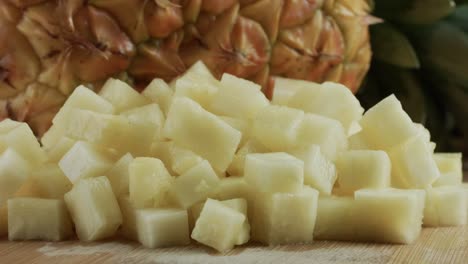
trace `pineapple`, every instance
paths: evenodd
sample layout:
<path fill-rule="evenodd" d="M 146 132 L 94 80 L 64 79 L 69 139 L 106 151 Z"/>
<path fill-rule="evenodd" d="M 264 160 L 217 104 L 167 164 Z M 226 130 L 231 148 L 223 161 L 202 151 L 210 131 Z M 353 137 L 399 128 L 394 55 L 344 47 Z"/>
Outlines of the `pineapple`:
<path fill-rule="evenodd" d="M 162 137 L 162 130 L 165 120 L 164 114 L 158 104 L 148 104 L 141 107 L 133 108 L 119 114 L 127 118 L 130 122 L 135 123 L 147 124 L 156 127 L 155 131 L 157 132 L 155 138 Z"/>
<path fill-rule="evenodd" d="M 73 233 L 72 223 L 63 200 L 53 199 L 29 198 L 14 198 L 8 200 L 8 236 L 9 240 L 34 240 L 38 239 L 52 241 L 58 241 L 63 240 L 71 236 Z"/>
<path fill-rule="evenodd" d="M 462 158 L 462 153 L 434 153 L 433 156 L 438 168 L 440 172 L 440 176 L 433 184 L 433 186 L 447 186 L 460 185 L 463 179 Z"/>
<path fill-rule="evenodd" d="M 218 186 L 211 196 L 215 199 L 221 200 L 225 200 L 237 198 L 243 198 L 248 199 L 249 188 L 247 183 L 244 177 L 236 176 L 229 176 L 231 177 L 222 178 L 219 182 Z"/>
<path fill-rule="evenodd" d="M 126 111 L 130 109 L 139 107 L 149 103 L 150 100 L 137 92 L 130 86 L 126 83 L 120 80 L 109 78 L 103 86 L 99 93 L 101 97 L 111 103 L 114 107 L 116 113 L 120 113 Z"/>
<path fill-rule="evenodd" d="M 468 220 L 468 211 L 467 213 L 468 203 L 467 192 L 462 186 L 442 186 L 440 187 L 430 188 L 426 190 L 426 201 L 425 203 L 423 225 L 435 227 L 440 226 L 458 226 L 467 224 Z"/>
<path fill-rule="evenodd" d="M 51 163 L 47 163 L 35 169 L 31 173 L 31 175 L 28 180 L 30 181 L 31 186 L 34 190 L 35 197 L 54 199 L 63 199 L 65 193 L 71 190 L 72 184 L 68 178 L 65 175 L 58 165 Z M 21 191 L 20 189 L 17 193 Z"/>
<path fill-rule="evenodd" d="M 124 195 L 120 197 L 119 196 L 118 201 L 122 216 L 122 223 L 120 233 L 126 238 L 133 241 L 138 241 L 137 225 L 136 214 L 137 209 L 133 206 L 131 201 L 128 195 Z"/>
<path fill-rule="evenodd" d="M 142 91 L 142 95 L 149 99 L 153 102 L 159 105 L 165 116 L 167 116 L 168 111 L 170 106 L 172 102 L 174 92 L 163 79 L 156 78 Z"/>
<path fill-rule="evenodd" d="M 246 155 L 247 155 L 251 153 L 262 153 L 269 152 L 268 149 L 256 140 L 252 139 L 248 139 L 246 143 L 242 145 L 242 146 L 236 153 L 232 161 L 227 170 L 228 173 L 232 176 L 237 176 L 244 175 L 245 159 Z"/>
<path fill-rule="evenodd" d="M 103 176 L 94 178 L 82 179 L 76 183 L 71 191 L 65 194 L 64 199 L 75 225 L 77 235 L 80 240 L 85 242 L 94 241 L 110 237 L 115 234 L 118 228 L 122 223 L 122 216 L 117 199 L 115 197 L 108 179 Z"/>
<path fill-rule="evenodd" d="M 56 144 L 46 151 L 48 159 L 48 162 L 54 162 L 56 163 L 61 160 L 66 153 L 74 146 L 77 141 L 77 140 L 69 138 L 70 137 L 61 137 L 56 143 Z"/>
<path fill-rule="evenodd" d="M 121 195 L 129 194 L 129 189 L 130 173 L 129 168 L 134 159 L 130 153 L 127 153 L 120 158 L 104 175 L 108 178 L 113 190 L 114 194 L 118 197 L 123 196 Z"/>
<path fill-rule="evenodd" d="M 30 163 L 23 157 L 21 155 L 11 148 L 7 148 L 4 152 L 0 154 L 0 207 L 4 206 L 6 202 L 22 185 L 27 179 L 30 172 L 32 168 Z"/>
<path fill-rule="evenodd" d="M 218 79 L 225 72 L 259 83 L 268 97 L 273 94 L 274 76 L 312 80 L 317 82 L 330 81 L 340 82 L 356 91 L 369 67 L 371 53 L 368 30 L 370 5 L 364 0 L 287 1 L 273 0 L 241 1 L 108 1 L 102 0 L 80 1 L 7 1 L 0 22 L 1 56 L 9 59 L 1 66 L 0 95 L 0 116 L 28 122 L 39 135 L 47 129 L 54 114 L 78 84 L 85 83 L 95 91 L 99 91 L 108 77 L 117 77 L 143 87 L 156 76 L 168 82 L 181 75 L 193 64 L 201 59 Z M 183 78 L 175 87 L 181 87 L 193 78 Z"/>

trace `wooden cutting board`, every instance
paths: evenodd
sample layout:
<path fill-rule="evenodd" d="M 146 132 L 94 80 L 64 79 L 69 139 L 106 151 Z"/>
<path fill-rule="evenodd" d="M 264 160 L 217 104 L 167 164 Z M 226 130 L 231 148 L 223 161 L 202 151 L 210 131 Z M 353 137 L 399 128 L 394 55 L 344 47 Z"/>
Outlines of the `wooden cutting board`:
<path fill-rule="evenodd" d="M 226 255 L 220 255 L 205 247 L 196 245 L 180 248 L 152 249 L 146 249 L 135 243 L 126 242 L 122 240 L 91 243 L 81 243 L 74 241 L 56 243 L 38 242 L 11 242 L 4 240 L 0 240 L 0 264 L 52 264 L 57 263 L 112 264 L 142 264 L 159 263 L 163 264 L 196 263 L 204 264 L 219 263 L 237 263 L 241 264 L 258 263 L 318 263 L 322 264 L 341 263 L 393 263 L 426 264 L 435 263 L 439 264 L 450 263 L 468 264 L 468 226 L 464 227 L 440 228 L 428 228 L 423 230 L 421 235 L 417 242 L 411 245 L 397 245 L 337 242 L 317 241 L 310 245 L 298 246 L 265 247 L 258 245 L 251 245 L 237 248 Z"/>

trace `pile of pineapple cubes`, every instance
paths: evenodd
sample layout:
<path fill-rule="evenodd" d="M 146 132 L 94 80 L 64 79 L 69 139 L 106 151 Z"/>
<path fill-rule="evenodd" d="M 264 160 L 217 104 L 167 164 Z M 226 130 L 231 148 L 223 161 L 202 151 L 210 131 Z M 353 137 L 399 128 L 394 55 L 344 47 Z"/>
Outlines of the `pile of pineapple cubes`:
<path fill-rule="evenodd" d="M 77 236 L 81 241 L 94 241 L 120 235 L 151 248 L 186 245 L 193 240 L 222 252 L 251 241 L 272 245 L 308 243 L 314 239 L 411 243 L 417 239 L 422 226 L 450 226 L 467 224 L 467 188 L 462 185 L 461 154 L 434 153 L 435 144 L 430 141 L 430 134 L 423 126 L 412 122 L 395 96 L 389 96 L 365 113 L 358 101 L 346 87 L 333 83 L 320 84 L 277 78 L 273 102 L 269 102 L 257 84 L 226 74 L 218 82 L 202 63 L 197 63 L 187 72 L 169 85 L 157 78 L 140 94 L 123 81 L 109 79 L 98 94 L 83 86 L 77 88 L 54 118 L 52 128 L 42 137 L 40 145 L 26 124 L 8 120 L 0 122 L 0 233 L 12 240 L 39 239 L 57 241 Z"/>

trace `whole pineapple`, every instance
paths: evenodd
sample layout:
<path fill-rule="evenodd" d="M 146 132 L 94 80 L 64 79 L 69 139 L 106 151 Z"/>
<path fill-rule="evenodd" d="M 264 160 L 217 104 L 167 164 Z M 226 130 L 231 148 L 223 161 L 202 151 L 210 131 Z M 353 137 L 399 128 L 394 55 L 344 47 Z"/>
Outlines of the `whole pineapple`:
<path fill-rule="evenodd" d="M 0 119 L 7 118 L 28 122 L 38 134 L 42 134 L 49 126 L 53 116 L 77 84 L 84 83 L 97 91 L 108 77 L 122 78 L 141 87 L 156 77 L 169 81 L 181 74 L 196 61 L 202 60 L 217 77 L 226 72 L 255 81 L 263 86 L 266 94 L 271 96 L 275 76 L 305 79 L 319 82 L 334 81 L 344 83 L 354 91 L 358 88 L 368 69 L 371 55 L 368 32 L 370 6 L 366 0 L 147 0 L 1 0 L 0 5 Z"/>

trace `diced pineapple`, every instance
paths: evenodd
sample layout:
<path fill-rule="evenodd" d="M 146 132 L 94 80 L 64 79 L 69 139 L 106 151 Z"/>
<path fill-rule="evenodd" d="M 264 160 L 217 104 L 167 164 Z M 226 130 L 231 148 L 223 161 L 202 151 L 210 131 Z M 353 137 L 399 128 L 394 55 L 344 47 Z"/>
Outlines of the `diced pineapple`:
<path fill-rule="evenodd" d="M 49 151 L 53 148 L 57 146 L 58 142 L 64 137 L 65 137 L 66 129 L 66 124 L 57 125 L 53 124 L 42 136 L 40 140 L 44 150 Z M 67 110 L 69 112 L 70 110 L 71 109 Z"/>
<path fill-rule="evenodd" d="M 248 199 L 249 190 L 248 185 L 244 178 L 245 177 L 234 176 L 230 176 L 232 177 L 227 177 L 220 180 L 218 185 L 211 197 L 218 200 L 225 200 L 237 198 L 243 198 Z"/>
<path fill-rule="evenodd" d="M 97 145 L 115 149 L 122 155 L 129 152 L 136 156 L 144 156 L 150 153 L 152 145 L 147 143 L 152 141 L 157 134 L 158 128 L 153 125 L 144 123 L 134 122 L 123 116 L 121 116 L 95 113 L 87 110 L 76 109 L 70 112 L 70 116 L 74 121 L 67 126 L 66 135 L 75 139 L 87 141 Z"/>
<path fill-rule="evenodd" d="M 0 155 L 0 207 L 4 205 L 8 198 L 10 198 L 21 186 L 27 179 L 31 169 L 30 163 L 13 149 L 9 148 Z"/>
<path fill-rule="evenodd" d="M 222 203 L 230 208 L 231 208 L 241 213 L 246 217 L 243 224 L 242 228 L 239 233 L 238 237 L 235 243 L 236 245 L 240 245 L 244 244 L 248 242 L 250 238 L 250 230 L 251 230 L 249 222 L 247 216 L 248 209 L 247 206 L 247 202 L 245 199 L 241 198 L 234 198 L 236 199 L 223 200 Z"/>
<path fill-rule="evenodd" d="M 199 61 L 191 66 L 189 70 L 176 80 L 174 86 L 175 91 L 174 96 L 177 97 L 187 97 L 195 101 L 206 109 L 210 106 L 214 96 L 218 91 L 220 85 L 219 81 L 215 79 L 212 75 L 210 71 L 203 63 L 204 62 Z"/>
<path fill-rule="evenodd" d="M 149 99 L 153 102 L 158 104 L 161 108 L 166 117 L 168 112 L 171 104 L 174 92 L 167 84 L 164 80 L 156 78 L 142 91 L 142 95 Z"/>
<path fill-rule="evenodd" d="M 353 150 L 342 153 L 338 158 L 336 162 L 336 166 L 338 173 L 338 183 L 342 191 L 351 194 L 360 189 L 378 189 L 389 188 L 391 183 L 391 163 L 388 155 L 384 151 L 362 150 Z"/>
<path fill-rule="evenodd" d="M 460 185 L 463 179 L 462 160 L 462 153 L 434 153 L 433 156 L 439 170 L 441 174 L 439 178 L 433 183 L 433 186 L 447 186 Z"/>
<path fill-rule="evenodd" d="M 306 112 L 321 115 L 338 120 L 342 124 L 346 131 L 349 131 L 353 122 L 360 120 L 364 111 L 358 100 L 348 88 L 343 85 L 336 83 L 327 82 L 319 86 L 302 88 L 298 90 L 294 96 L 288 101 L 288 106 L 304 110 Z"/>
<path fill-rule="evenodd" d="M 36 239 L 52 241 L 58 241 L 63 240 L 69 237 L 73 234 L 72 223 L 64 202 L 58 199 L 24 198 L 13 198 L 8 200 L 8 234 L 9 240 L 36 240 Z"/>
<path fill-rule="evenodd" d="M 434 227 L 441 226 L 455 226 L 467 224 L 468 220 L 467 211 L 468 205 L 467 192 L 462 186 L 442 186 L 440 187 L 430 188 L 426 190 L 426 203 L 425 205 L 423 222 L 424 226 L 430 226 Z"/>
<path fill-rule="evenodd" d="M 388 152 L 392 165 L 392 186 L 400 188 L 418 188 L 423 189 L 431 185 L 440 175 L 440 174 L 431 152 L 423 138 L 416 136 L 393 148 Z"/>
<path fill-rule="evenodd" d="M 235 129 L 241 132 L 242 136 L 240 143 L 240 146 L 242 146 L 250 139 L 251 135 L 252 122 L 249 120 L 242 119 L 225 116 L 220 116 L 221 119 Z"/>
<path fill-rule="evenodd" d="M 297 148 L 289 151 L 289 153 L 296 157 L 300 159 L 304 162 L 304 183 L 318 190 L 320 193 L 330 195 L 333 187 L 336 180 L 337 176 L 335 165 L 321 154 L 320 147 L 316 145 L 309 145 L 309 146 Z"/>
<path fill-rule="evenodd" d="M 154 137 L 162 137 L 162 129 L 164 125 L 165 119 L 164 115 L 160 108 L 157 104 L 149 104 L 144 106 L 131 109 L 121 113 L 120 115 L 124 116 L 132 123 L 145 124 L 154 126 L 156 127 L 155 131 L 158 133 Z"/>
<path fill-rule="evenodd" d="M 172 191 L 178 201 L 179 205 L 183 208 L 188 208 L 194 204 L 198 202 L 202 201 L 212 194 L 216 189 L 216 188 L 219 183 L 219 179 L 215 172 L 210 165 L 208 161 L 204 160 L 181 175 L 176 178 L 174 182 Z"/>
<path fill-rule="evenodd" d="M 241 139 L 241 132 L 233 128 L 215 115 L 208 112 L 195 102 L 187 98 L 176 98 L 174 100 L 165 123 L 164 132 L 166 137 L 171 139 L 178 145 L 188 149 L 208 160 L 213 167 L 218 171 L 224 172 L 231 162 L 233 158 Z"/>
<path fill-rule="evenodd" d="M 288 105 L 289 101 L 299 90 L 306 89 L 320 89 L 320 84 L 312 82 L 301 80 L 295 79 L 291 79 L 279 77 L 274 77 L 275 85 L 273 90 L 272 103 L 278 105 Z"/>
<path fill-rule="evenodd" d="M 77 141 L 74 145 L 63 157 L 59 162 L 60 167 L 69 180 L 73 183 L 77 182 L 79 179 L 100 176 L 111 168 L 113 163 L 112 159 L 102 150 L 84 141 Z"/>
<path fill-rule="evenodd" d="M 57 164 L 52 163 L 48 163 L 34 169 L 31 173 L 31 178 L 37 191 L 40 198 L 63 199 L 65 193 L 71 190 L 72 184 Z"/>
<path fill-rule="evenodd" d="M 364 133 L 360 132 L 348 137 L 348 146 L 350 150 L 372 150 L 373 148 L 370 144 L 366 139 L 364 135 Z"/>
<path fill-rule="evenodd" d="M 378 149 L 387 150 L 392 147 L 399 145 L 418 134 L 418 130 L 411 120 L 407 113 L 403 109 L 401 104 L 395 96 L 391 95 L 380 102 L 366 112 L 360 122 L 363 129 L 362 132 L 371 145 Z"/>
<path fill-rule="evenodd" d="M 0 134 L 4 134 L 7 133 L 16 128 L 22 124 L 22 122 L 15 121 L 8 118 L 4 119 L 0 122 Z"/>
<path fill-rule="evenodd" d="M 254 121 L 252 131 L 252 136 L 266 147 L 274 151 L 282 151 L 295 145 L 297 140 L 298 130 L 303 119 L 304 115 L 303 111 L 283 106 L 271 105 L 264 108 L 259 112 Z"/>
<path fill-rule="evenodd" d="M 122 216 L 121 234 L 126 238 L 130 240 L 137 241 L 138 239 L 137 226 L 136 213 L 137 209 L 134 208 L 128 195 L 124 195 L 120 197 L 119 197 L 118 201 Z"/>
<path fill-rule="evenodd" d="M 246 216 L 238 211 L 229 207 L 221 202 L 216 200 L 208 199 L 205 203 L 199 217 L 196 222 L 195 227 L 192 232 L 191 237 L 198 242 L 211 247 L 221 252 L 225 252 L 233 248 L 239 241 L 239 233 L 243 228 L 244 223 L 246 219 Z"/>
<path fill-rule="evenodd" d="M 139 242 L 144 246 L 150 248 L 173 246 L 189 245 L 190 241 L 188 219 L 187 211 L 179 209 L 141 209 L 136 211 L 137 229 Z"/>
<path fill-rule="evenodd" d="M 261 91 L 261 87 L 259 85 L 247 80 L 242 79 L 226 73 L 222 76 L 220 88 L 214 96 L 211 104 L 209 108 L 215 114 L 228 116 L 245 120 L 254 118 L 261 109 L 269 105 L 269 101 Z"/>
<path fill-rule="evenodd" d="M 106 81 L 99 93 L 100 96 L 105 99 L 109 102 L 114 106 L 116 112 L 118 113 L 150 103 L 150 100 L 140 94 L 126 83 L 120 80 L 111 78 Z"/>
<path fill-rule="evenodd" d="M 135 208 L 163 207 L 172 205 L 171 204 L 170 190 L 173 179 L 165 167 L 162 161 L 155 158 L 140 157 L 134 159 L 129 166 L 129 193 L 131 202 Z"/>
<path fill-rule="evenodd" d="M 53 124 L 57 126 L 55 131 L 59 131 L 61 126 L 65 126 L 68 122 L 70 120 L 69 113 L 71 109 L 78 109 L 89 110 L 93 112 L 107 114 L 113 114 L 115 111 L 114 106 L 110 102 L 93 92 L 93 91 L 82 85 L 81 85 L 76 88 L 56 115 L 53 120 Z"/>
<path fill-rule="evenodd" d="M 76 140 L 66 137 L 62 137 L 55 145 L 48 150 L 47 149 L 48 162 L 59 162 L 63 157 L 73 146 L 76 142 Z"/>
<path fill-rule="evenodd" d="M 205 203 L 205 201 L 201 201 L 203 202 L 199 202 L 193 205 L 187 210 L 188 212 L 189 224 L 189 228 L 190 232 L 192 232 L 195 226 L 195 224 L 200 215 Z"/>
<path fill-rule="evenodd" d="M 245 159 L 246 155 L 250 154 L 251 153 L 264 153 L 269 151 L 268 149 L 256 140 L 250 139 L 237 151 L 237 152 L 234 157 L 233 161 L 232 161 L 227 170 L 227 171 L 231 176 L 235 176 L 244 175 L 244 171 Z"/>
<path fill-rule="evenodd" d="M 104 174 L 109 180 L 113 190 L 114 194 L 118 197 L 129 193 L 129 182 L 130 174 L 129 169 L 130 165 L 134 159 L 130 153 L 127 153 L 120 158 L 113 166 L 111 169 Z"/>
<path fill-rule="evenodd" d="M 64 199 L 73 220 L 78 238 L 82 241 L 93 241 L 111 237 L 122 223 L 122 217 L 118 203 L 112 191 L 112 188 L 107 178 L 103 176 L 94 178 L 82 179 L 76 183 L 71 191 L 66 193 Z"/>
<path fill-rule="evenodd" d="M 265 192 L 269 193 L 280 192 L 294 193 L 301 190 L 304 182 L 304 162 L 286 153 L 279 152 L 277 153 L 253 154 L 247 154 L 245 162 L 245 169 L 244 173 L 245 179 L 248 185 L 256 187 L 259 192 Z"/>
<path fill-rule="evenodd" d="M 179 175 L 181 175 L 198 164 L 204 160 L 199 156 L 193 152 L 187 149 L 182 148 L 174 144 L 170 145 L 172 146 L 169 151 L 171 156 L 171 167 L 173 171 Z"/>
<path fill-rule="evenodd" d="M 0 134 L 0 141 L 5 144 L 5 147 L 9 147 L 15 150 L 19 154 L 26 160 L 33 165 L 37 165 L 43 163 L 47 160 L 47 156 L 45 152 L 41 147 L 36 137 L 33 132 L 30 128 L 27 123 L 21 123 L 21 124 L 13 128 L 9 131 L 3 134 Z"/>
<path fill-rule="evenodd" d="M 359 225 L 365 226 L 367 222 L 359 223 L 355 223 L 355 218 L 356 204 L 354 198 L 345 196 L 341 197 L 331 196 L 319 196 L 318 203 L 317 215 L 314 233 L 314 238 L 321 240 L 345 240 L 350 241 L 354 240 L 357 235 Z"/>
<path fill-rule="evenodd" d="M 270 245 L 278 245 L 296 243 L 307 243 L 312 241 L 315 223 L 318 197 L 319 192 L 305 185 L 300 192 L 293 194 L 285 193 L 263 194 L 257 196 L 254 202 L 254 206 L 252 223 L 252 240 Z"/>
<path fill-rule="evenodd" d="M 313 114 L 306 114 L 305 117 L 301 123 L 298 132 L 297 141 L 295 147 L 307 146 L 312 144 L 319 145 L 322 153 L 328 160 L 334 161 L 339 153 L 347 149 L 347 137 L 344 128 L 338 121 L 325 117 Z"/>
<path fill-rule="evenodd" d="M 360 122 L 354 121 L 350 124 L 350 128 L 349 126 L 347 133 L 348 138 L 354 135 L 360 133 L 358 132 L 362 131 L 362 128 L 359 123 Z"/>
<path fill-rule="evenodd" d="M 418 237 L 421 231 L 421 227 L 425 202 L 425 194 L 423 190 L 400 190 L 396 189 L 376 190 L 364 189 L 355 192 L 356 208 L 354 221 L 349 221 L 352 223 L 357 223 L 357 231 L 355 239 L 359 241 L 366 241 L 385 242 L 407 244 L 413 243 Z"/>

